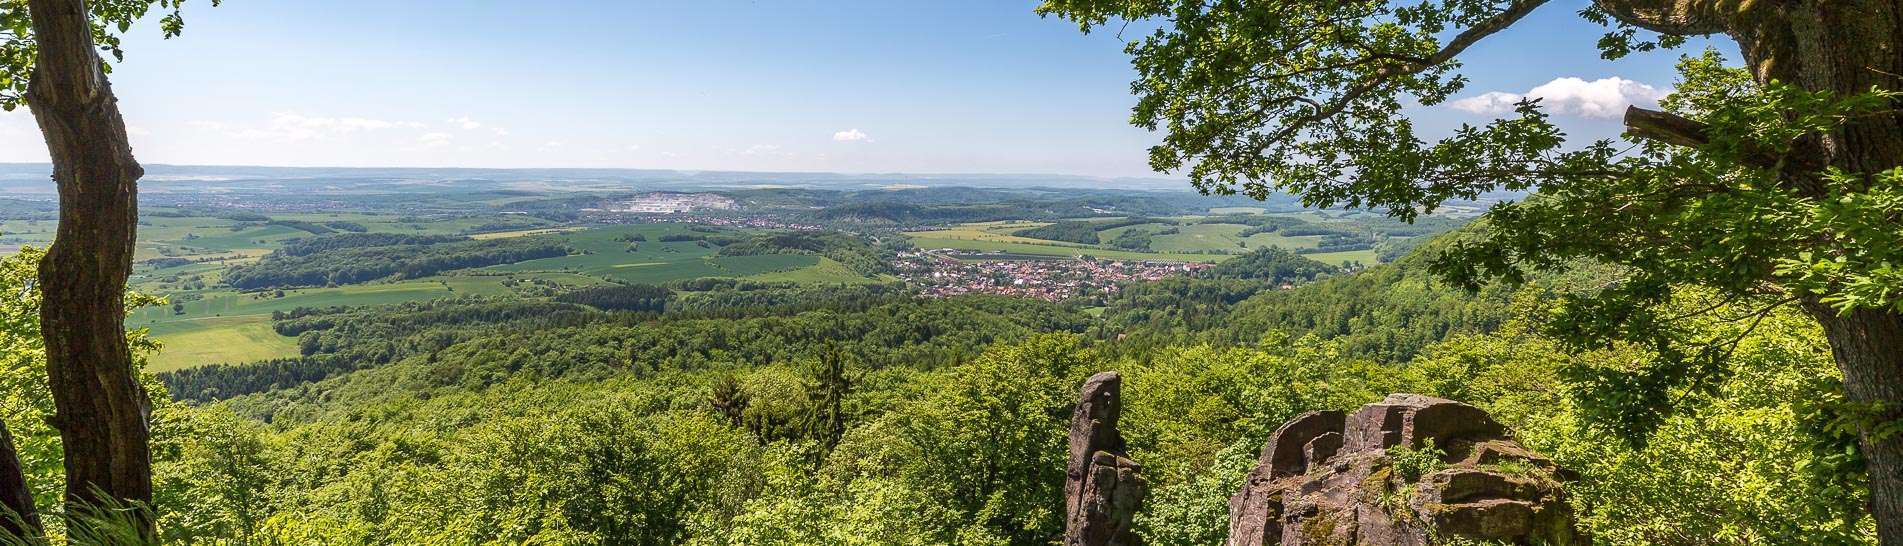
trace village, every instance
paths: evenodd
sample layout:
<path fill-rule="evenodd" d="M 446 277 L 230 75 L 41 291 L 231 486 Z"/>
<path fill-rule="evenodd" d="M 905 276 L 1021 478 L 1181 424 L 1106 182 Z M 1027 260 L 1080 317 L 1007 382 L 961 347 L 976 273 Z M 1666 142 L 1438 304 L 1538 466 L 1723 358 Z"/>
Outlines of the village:
<path fill-rule="evenodd" d="M 927 297 L 945 297 L 969 294 L 989 294 L 1019 296 L 1056 302 L 1082 296 L 1116 293 L 1122 283 L 1138 281 L 1154 281 L 1173 276 L 1188 275 L 1213 266 L 1207 263 L 1181 263 L 1157 261 L 1108 260 L 1091 257 L 1026 259 L 993 253 L 962 252 L 948 249 L 901 252 L 894 264 L 899 276 Z"/>

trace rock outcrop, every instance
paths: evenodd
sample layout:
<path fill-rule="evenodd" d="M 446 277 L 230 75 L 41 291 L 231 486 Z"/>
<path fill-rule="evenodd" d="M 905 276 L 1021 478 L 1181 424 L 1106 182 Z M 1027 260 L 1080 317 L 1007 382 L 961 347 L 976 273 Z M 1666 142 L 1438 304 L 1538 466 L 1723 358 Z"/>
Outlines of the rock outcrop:
<path fill-rule="evenodd" d="M 1410 394 L 1395 394 L 1348 415 L 1335 411 L 1309 412 L 1289 421 L 1273 434 L 1243 486 L 1230 500 L 1230 546 L 1317 545 L 1425 546 L 1454 537 L 1521 544 L 1576 545 L 1590 542 L 1576 530 L 1574 517 L 1559 485 L 1563 470 L 1509 438 L 1505 429 L 1481 409 L 1449 400 Z"/>
<path fill-rule="evenodd" d="M 1120 407 L 1120 376 L 1115 372 L 1104 372 L 1092 376 L 1083 386 L 1069 432 L 1069 454 L 1066 485 L 1065 542 L 1066 546 L 1133 546 L 1139 543 L 1133 532 L 1133 518 L 1139 507 L 1144 493 L 1144 485 L 1139 475 L 1140 465 L 1127 458 L 1124 441 L 1117 429 Z"/>

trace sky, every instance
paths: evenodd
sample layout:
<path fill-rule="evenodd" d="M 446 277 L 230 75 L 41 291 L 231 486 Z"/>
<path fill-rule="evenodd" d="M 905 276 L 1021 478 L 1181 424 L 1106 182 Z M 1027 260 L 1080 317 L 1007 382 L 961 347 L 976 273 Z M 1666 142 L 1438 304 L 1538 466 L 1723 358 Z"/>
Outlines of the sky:
<path fill-rule="evenodd" d="M 611 167 L 691 170 L 1071 174 L 1097 176 L 1161 176 L 1147 168 L 1145 150 L 1161 136 L 1128 125 L 1133 70 L 1115 31 L 1082 34 L 1069 22 L 1034 15 L 1035 0 L 739 0 L 659 1 L 583 0 L 227 0 L 219 7 L 188 1 L 184 36 L 161 41 L 155 20 L 133 30 L 112 77 L 138 158 L 145 163 L 212 165 L 428 167 Z M 1486 122 L 1522 96 L 1542 96 L 1560 124 L 1581 139 L 1617 135 L 1617 116 L 1626 104 L 1648 105 L 1670 90 L 1677 55 L 1699 51 L 1705 44 L 1613 62 L 1599 60 L 1593 44 L 1604 29 L 1576 17 L 1586 0 L 1564 0 L 1543 7 L 1517 26 L 1478 44 L 1463 57 L 1471 83 L 1456 101 L 1411 112 L 1428 133 Z M 0 116 L 0 162 L 45 162 L 47 153 L 25 109 Z"/>

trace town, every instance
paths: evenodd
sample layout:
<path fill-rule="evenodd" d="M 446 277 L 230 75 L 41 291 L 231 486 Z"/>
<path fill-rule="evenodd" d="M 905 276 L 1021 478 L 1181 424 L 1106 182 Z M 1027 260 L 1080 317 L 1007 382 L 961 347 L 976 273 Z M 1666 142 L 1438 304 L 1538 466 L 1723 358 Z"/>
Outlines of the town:
<path fill-rule="evenodd" d="M 949 249 L 935 249 L 899 253 L 894 265 L 900 277 L 928 297 L 946 297 L 969 294 L 990 294 L 1028 297 L 1051 301 L 1062 301 L 1081 296 L 1115 294 L 1123 282 L 1156 281 L 1170 276 L 1187 275 L 1211 267 L 1209 263 L 1179 263 L 1155 261 L 1107 260 L 1084 256 L 1073 259 L 1024 259 L 993 253 L 961 252 Z"/>

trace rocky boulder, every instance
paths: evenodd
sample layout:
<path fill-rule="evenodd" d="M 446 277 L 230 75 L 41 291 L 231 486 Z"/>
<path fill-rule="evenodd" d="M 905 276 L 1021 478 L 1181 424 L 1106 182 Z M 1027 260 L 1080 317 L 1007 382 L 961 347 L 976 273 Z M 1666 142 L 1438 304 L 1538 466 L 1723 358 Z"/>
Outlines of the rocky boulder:
<path fill-rule="evenodd" d="M 1127 458 L 1124 441 L 1117 428 L 1120 411 L 1120 376 L 1115 372 L 1103 372 L 1093 376 L 1083 385 L 1069 432 L 1069 454 L 1066 485 L 1065 546 L 1133 546 L 1139 543 L 1133 532 L 1133 518 L 1139 507 L 1144 493 L 1144 484 L 1139 475 L 1140 465 Z"/>
<path fill-rule="evenodd" d="M 1409 546 L 1438 544 L 1452 537 L 1519 544 L 1576 545 L 1590 542 L 1578 530 L 1560 486 L 1564 471 L 1511 439 L 1504 427 L 1479 408 L 1449 400 L 1410 394 L 1395 394 L 1349 414 L 1333 411 L 1310 412 L 1297 417 L 1273 433 L 1257 464 L 1230 502 L 1230 546 L 1301 545 L 1336 545 Z"/>

